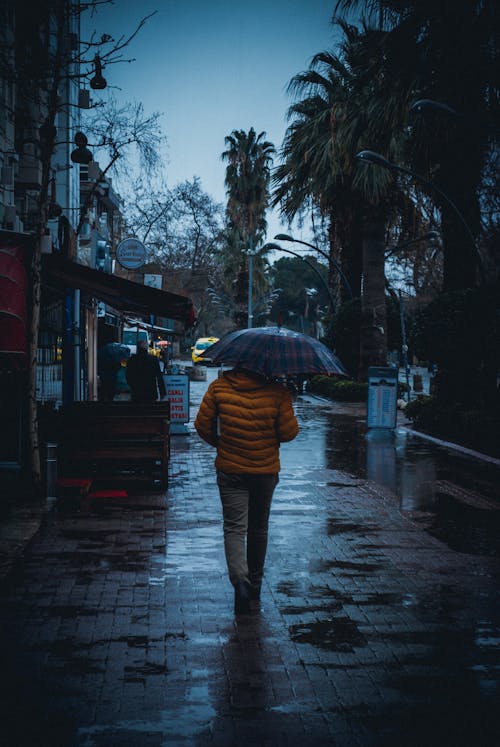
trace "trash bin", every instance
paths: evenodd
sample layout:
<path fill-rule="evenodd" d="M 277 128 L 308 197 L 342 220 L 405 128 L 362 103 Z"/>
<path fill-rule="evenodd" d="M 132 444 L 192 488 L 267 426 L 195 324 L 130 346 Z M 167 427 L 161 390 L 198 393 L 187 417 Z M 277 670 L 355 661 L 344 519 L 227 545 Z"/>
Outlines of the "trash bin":
<path fill-rule="evenodd" d="M 49 442 L 45 444 L 46 460 L 46 498 L 56 498 L 57 469 L 57 444 Z"/>

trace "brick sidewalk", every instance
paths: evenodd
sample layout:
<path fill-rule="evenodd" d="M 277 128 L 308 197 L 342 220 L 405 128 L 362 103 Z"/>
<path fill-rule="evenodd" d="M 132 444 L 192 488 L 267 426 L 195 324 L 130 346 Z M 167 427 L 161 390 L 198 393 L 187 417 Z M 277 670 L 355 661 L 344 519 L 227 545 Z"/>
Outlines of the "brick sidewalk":
<path fill-rule="evenodd" d="M 424 531 L 417 515 L 400 512 L 397 498 L 371 483 L 334 470 L 317 468 L 317 444 L 307 429 L 283 450 L 284 467 L 273 503 L 262 615 L 234 620 L 232 590 L 226 576 L 218 495 L 213 470 L 213 451 L 190 431 L 190 435 L 173 437 L 170 488 L 166 496 L 132 498 L 119 503 L 105 500 L 88 513 L 51 513 L 1 586 L 2 653 L 5 691 L 2 701 L 0 744 L 10 747 L 145 747 L 165 745 L 274 745 L 394 746 L 398 745 L 498 745 L 500 734 L 498 707 L 500 673 L 498 584 L 500 565 L 497 559 L 454 551 Z"/>

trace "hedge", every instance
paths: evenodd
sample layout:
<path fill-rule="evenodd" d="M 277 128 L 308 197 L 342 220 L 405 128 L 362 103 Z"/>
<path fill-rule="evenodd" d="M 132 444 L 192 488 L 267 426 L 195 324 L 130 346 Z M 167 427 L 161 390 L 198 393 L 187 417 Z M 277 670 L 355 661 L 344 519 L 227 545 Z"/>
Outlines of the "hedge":
<path fill-rule="evenodd" d="M 500 406 L 487 409 L 479 408 L 465 408 L 458 404 L 452 406 L 444 404 L 435 397 L 428 397 L 424 396 L 410 402 L 405 410 L 405 414 L 412 422 L 416 429 L 437 437 L 450 441 L 498 458 L 500 457 L 500 442 L 498 438 L 500 422 Z"/>
<path fill-rule="evenodd" d="M 355 402 L 367 401 L 368 384 L 353 381 L 339 380 L 333 377 L 321 376 L 317 376 L 308 382 L 307 390 L 308 392 L 320 394 L 339 401 Z"/>

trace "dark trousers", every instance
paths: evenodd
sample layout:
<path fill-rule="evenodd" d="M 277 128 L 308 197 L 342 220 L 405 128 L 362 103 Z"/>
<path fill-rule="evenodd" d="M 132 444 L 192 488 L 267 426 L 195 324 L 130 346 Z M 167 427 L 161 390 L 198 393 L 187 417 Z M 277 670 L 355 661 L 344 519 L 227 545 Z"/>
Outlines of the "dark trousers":
<path fill-rule="evenodd" d="M 256 590 L 260 590 L 264 569 L 268 538 L 268 524 L 272 497 L 278 481 L 278 474 L 230 474 L 217 470 L 217 481 L 221 499 L 223 514 L 224 548 L 230 581 L 234 586 L 240 581 L 249 581 Z"/>

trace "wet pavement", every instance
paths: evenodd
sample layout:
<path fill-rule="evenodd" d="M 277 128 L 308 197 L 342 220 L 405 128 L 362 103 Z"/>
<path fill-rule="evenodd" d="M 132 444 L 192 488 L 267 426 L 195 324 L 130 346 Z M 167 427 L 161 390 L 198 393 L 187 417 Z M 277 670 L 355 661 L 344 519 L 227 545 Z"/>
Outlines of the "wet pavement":
<path fill-rule="evenodd" d="M 54 506 L 0 585 L 2 679 L 0 746 L 105 747 L 284 745 L 380 746 L 475 745 L 490 747 L 500 744 L 500 580 L 498 467 L 416 438 L 401 426 L 393 438 L 365 437 L 364 412 L 360 406 L 326 403 L 305 395 L 295 401 L 301 429 L 298 439 L 282 448 L 282 471 L 273 502 L 261 615 L 234 619 L 232 591 L 225 570 L 219 500 L 213 469 L 214 450 L 197 439 L 190 423 L 187 434 L 173 436 L 168 494 L 103 500 L 69 513 Z M 191 382 L 193 416 L 207 383 Z"/>

